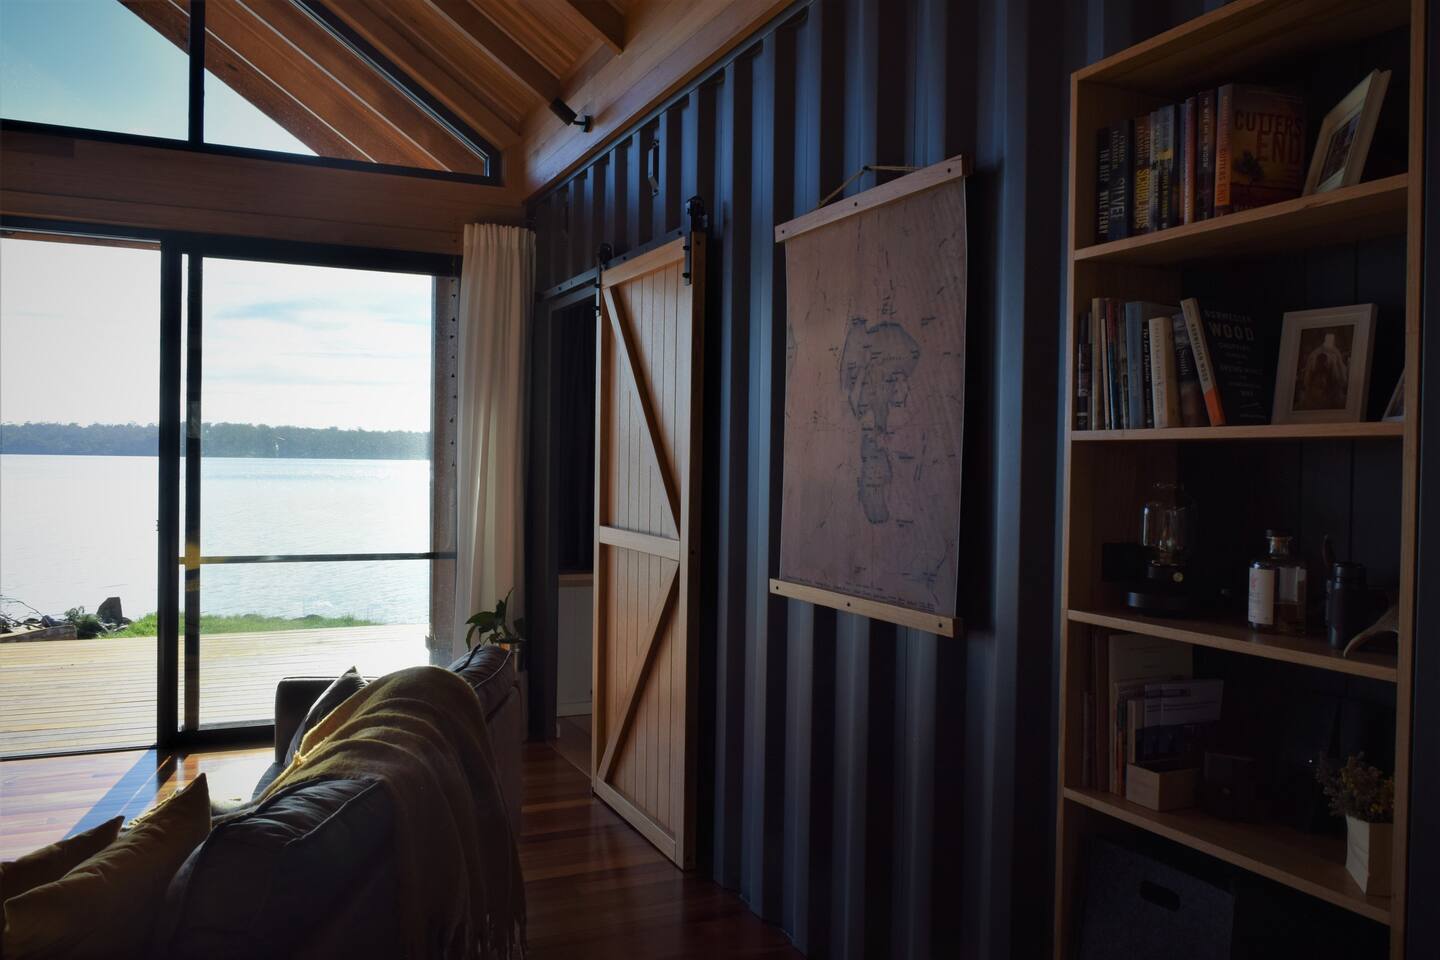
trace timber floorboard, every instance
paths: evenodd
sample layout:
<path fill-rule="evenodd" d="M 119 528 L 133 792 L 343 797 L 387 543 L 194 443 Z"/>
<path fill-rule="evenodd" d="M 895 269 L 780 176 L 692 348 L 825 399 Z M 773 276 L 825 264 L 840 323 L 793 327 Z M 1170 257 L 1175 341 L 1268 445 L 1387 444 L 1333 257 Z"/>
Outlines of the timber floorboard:
<path fill-rule="evenodd" d="M 740 899 L 697 873 L 683 873 L 591 794 L 589 780 L 548 743 L 526 743 L 523 748 L 524 797 L 519 848 L 528 901 L 529 960 L 659 960 L 663 958 L 742 958 L 800 960 L 782 931 L 753 915 Z M 132 817 L 206 772 L 212 797 L 246 796 L 272 757 L 269 744 L 165 757 L 149 750 L 0 761 L 0 859 L 9 859 L 115 815 Z"/>

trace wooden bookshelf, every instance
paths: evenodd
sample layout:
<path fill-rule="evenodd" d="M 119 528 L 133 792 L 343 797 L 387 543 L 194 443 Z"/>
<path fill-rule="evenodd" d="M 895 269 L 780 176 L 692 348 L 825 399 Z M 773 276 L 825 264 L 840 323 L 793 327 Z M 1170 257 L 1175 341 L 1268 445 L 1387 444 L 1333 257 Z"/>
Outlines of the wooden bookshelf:
<path fill-rule="evenodd" d="M 1080 443 L 1103 442 L 1188 442 L 1250 440 L 1327 440 L 1403 439 L 1405 428 L 1403 421 L 1376 421 L 1351 423 L 1276 424 L 1209 427 L 1151 428 L 1111 430 L 1072 430 L 1069 435 L 1070 441 Z"/>
<path fill-rule="evenodd" d="M 1365 896 L 1344 868 L 1344 838 L 1339 836 L 1317 837 L 1267 823 L 1259 824 L 1217 819 L 1196 808 L 1157 812 L 1101 791 L 1065 788 L 1065 799 L 1288 886 L 1383 924 L 1390 924 L 1390 897 Z"/>
<path fill-rule="evenodd" d="M 1347 658 L 1330 648 L 1324 637 L 1312 636 L 1295 637 L 1255 632 L 1239 620 L 1217 620 L 1192 617 L 1164 619 L 1140 615 L 1130 611 L 1102 611 L 1070 610 L 1067 615 L 1070 622 L 1088 624 L 1116 632 L 1137 633 L 1315 668 L 1390 682 L 1396 682 L 1396 656 L 1377 653 L 1358 652 Z"/>
<path fill-rule="evenodd" d="M 1417 429 L 1413 419 L 1402 421 L 1120 430 L 1065 431 L 1056 874 L 1054 941 L 1058 960 L 1075 956 L 1088 836 L 1136 831 L 1162 838 L 1380 924 L 1393 960 L 1403 958 L 1414 585 Z M 1073 378 L 1078 319 L 1095 296 L 1177 303 L 1199 281 L 1211 292 L 1236 283 L 1232 305 L 1252 292 L 1229 273 L 1247 259 L 1295 272 L 1284 291 L 1288 310 L 1374 300 L 1385 305 L 1391 347 L 1403 341 L 1406 410 L 1417 410 L 1419 390 L 1420 280 L 1425 4 L 1422 0 L 1233 0 L 1225 6 L 1072 74 L 1071 89 L 1066 359 Z M 1223 821 L 1198 808 L 1158 813 L 1088 786 L 1083 759 L 1084 702 L 1094 645 L 1114 633 L 1139 633 L 1226 652 L 1206 662 L 1266 684 L 1278 675 L 1277 704 L 1295 684 L 1327 682 L 1326 673 L 1352 679 L 1345 687 L 1374 691 L 1388 719 L 1388 691 L 1394 692 L 1395 847 L 1391 897 L 1365 896 L 1344 869 L 1344 836 L 1305 834 L 1282 824 Z M 1386 99 L 1396 98 L 1396 126 L 1377 175 L 1352 187 L 1116 241 L 1096 243 L 1095 131 L 1223 82 L 1269 81 L 1293 66 L 1304 75 L 1381 66 L 1396 70 Z M 1398 578 L 1400 630 L 1396 651 L 1343 657 L 1319 636 L 1290 637 L 1254 633 L 1239 619 L 1219 616 L 1164 619 L 1140 615 L 1123 607 L 1123 590 L 1101 578 L 1104 544 L 1136 540 L 1141 506 L 1151 483 L 1193 477 L 1221 487 L 1210 502 L 1255 501 L 1203 512 L 1206 538 L 1232 552 L 1253 541 L 1259 554 L 1264 526 L 1256 514 L 1306 518 L 1318 513 L 1309 535 L 1340 529 L 1355 557 Z M 1288 305 L 1289 290 L 1342 289 L 1349 281 L 1357 299 Z M 1361 257 L 1393 257 L 1383 276 L 1357 279 Z M 1407 63 L 1356 63 L 1357 48 L 1408 57 Z M 1352 250 L 1350 274 L 1323 266 L 1344 250 Z M 1067 424 L 1075 423 L 1073 383 L 1066 386 Z M 1312 104 L 1317 121 L 1331 104 Z M 1313 569 L 1309 589 L 1324 590 Z"/>
<path fill-rule="evenodd" d="M 1305 245 L 1320 236 L 1329 244 L 1403 233 L 1407 214 L 1408 174 L 1401 174 L 1349 187 L 1145 234 L 1088 246 L 1075 251 L 1076 262 L 1105 262 L 1155 266 L 1270 252 L 1281 246 Z"/>

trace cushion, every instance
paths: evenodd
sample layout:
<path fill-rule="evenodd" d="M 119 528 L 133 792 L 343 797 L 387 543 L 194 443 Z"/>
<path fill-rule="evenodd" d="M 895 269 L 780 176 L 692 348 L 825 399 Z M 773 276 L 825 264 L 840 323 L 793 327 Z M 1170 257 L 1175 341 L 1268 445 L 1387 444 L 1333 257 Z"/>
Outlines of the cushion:
<path fill-rule="evenodd" d="M 171 879 L 193 850 L 203 841 L 210 828 L 209 795 L 204 773 L 194 782 L 136 820 L 118 839 L 56 880 L 37 887 L 4 903 L 6 957 L 15 960 L 40 957 L 95 958 L 128 958 L 143 955 Z"/>
<path fill-rule="evenodd" d="M 315 932 L 369 874 L 384 867 L 393 835 L 393 805 L 381 781 L 370 779 L 306 781 L 281 790 L 251 811 L 220 824 L 184 864 L 170 885 L 166 906 L 169 927 L 156 942 L 157 954 L 169 957 L 225 958 L 286 956 Z M 381 912 L 393 908 L 393 897 Z"/>
<path fill-rule="evenodd" d="M 344 673 L 335 679 L 321 694 L 306 714 L 292 737 L 285 756 L 285 764 L 288 765 L 298 751 L 305 734 L 320 723 L 327 715 L 353 694 L 365 686 L 365 682 L 353 665 Z"/>
<path fill-rule="evenodd" d="M 475 691 L 480 699 L 483 711 L 488 719 L 504 700 L 514 682 L 514 671 L 510 668 L 511 652 L 493 643 L 476 646 L 449 666 L 450 671 L 459 674 Z"/>
<path fill-rule="evenodd" d="M 0 863 L 0 902 L 16 897 L 38 886 L 58 880 L 83 861 L 100 852 L 117 838 L 123 819 L 118 816 L 91 829 L 41 848 L 14 861 Z"/>

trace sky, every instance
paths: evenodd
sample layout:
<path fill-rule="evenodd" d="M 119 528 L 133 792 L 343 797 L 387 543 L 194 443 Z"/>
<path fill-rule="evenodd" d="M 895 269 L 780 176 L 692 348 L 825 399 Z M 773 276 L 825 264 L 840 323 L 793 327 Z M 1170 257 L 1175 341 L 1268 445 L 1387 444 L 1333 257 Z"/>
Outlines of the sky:
<path fill-rule="evenodd" d="M 428 277 L 288 265 L 209 260 L 205 266 L 203 420 L 370 429 L 430 429 L 432 282 Z M 0 422 L 157 423 L 158 419 L 159 341 L 159 253 L 154 251 L 3 238 L 0 242 Z M 115 0 L 0 0 L 0 115 L 9 118 L 184 139 L 186 122 L 184 54 Z M 311 153 L 292 136 L 213 77 L 206 77 L 207 140 L 227 144 Z"/>

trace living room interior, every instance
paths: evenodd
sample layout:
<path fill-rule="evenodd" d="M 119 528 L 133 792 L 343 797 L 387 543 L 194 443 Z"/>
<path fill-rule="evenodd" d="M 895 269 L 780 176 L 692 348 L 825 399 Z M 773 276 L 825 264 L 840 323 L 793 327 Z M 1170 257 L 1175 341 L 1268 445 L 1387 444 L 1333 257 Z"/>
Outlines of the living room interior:
<path fill-rule="evenodd" d="M 1425 187 L 1440 158 L 1440 14 L 1420 0 L 0 0 L 0 957 L 947 957 L 1440 958 L 1440 554 L 1440 498 L 1424 508 L 1440 459 L 1435 290 L 1440 203 Z"/>

